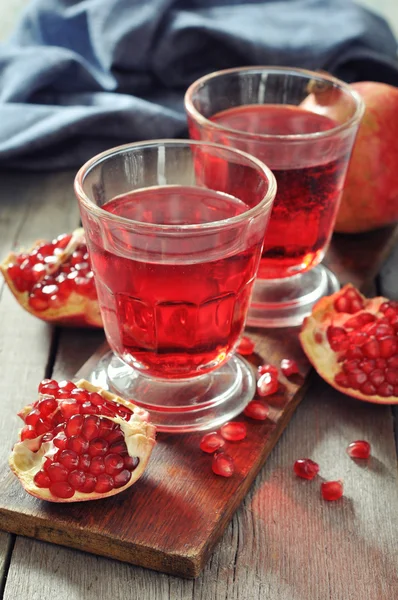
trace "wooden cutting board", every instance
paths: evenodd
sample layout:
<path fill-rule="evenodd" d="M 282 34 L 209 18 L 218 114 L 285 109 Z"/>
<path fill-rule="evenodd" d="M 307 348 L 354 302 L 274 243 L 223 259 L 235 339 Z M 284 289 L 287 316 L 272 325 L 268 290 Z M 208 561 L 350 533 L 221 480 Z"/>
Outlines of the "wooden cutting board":
<path fill-rule="evenodd" d="M 260 364 L 267 361 L 277 365 L 284 356 L 298 360 L 301 375 L 289 380 L 281 377 L 280 392 L 269 398 L 270 410 L 269 420 L 262 422 L 256 422 L 240 417 L 248 423 L 248 437 L 240 443 L 229 443 L 227 450 L 235 460 L 236 472 L 232 478 L 226 479 L 214 475 L 211 470 L 211 457 L 199 450 L 200 433 L 183 435 L 160 434 L 145 476 L 135 485 L 124 493 L 104 500 L 66 505 L 42 502 L 26 494 L 15 477 L 2 465 L 2 480 L 0 488 L 0 528 L 17 534 L 24 535 L 128 562 L 183 577 L 195 577 L 199 575 L 215 545 L 286 426 L 305 393 L 310 367 L 300 348 L 297 337 L 297 328 L 272 330 L 251 329 L 246 332 L 256 343 L 256 352 L 250 359 L 253 364 Z M 325 261 L 343 283 L 350 281 L 366 292 L 398 237 L 398 229 L 392 228 L 357 236 L 335 236 Z M 103 348 L 80 370 L 79 375 L 87 374 Z"/>

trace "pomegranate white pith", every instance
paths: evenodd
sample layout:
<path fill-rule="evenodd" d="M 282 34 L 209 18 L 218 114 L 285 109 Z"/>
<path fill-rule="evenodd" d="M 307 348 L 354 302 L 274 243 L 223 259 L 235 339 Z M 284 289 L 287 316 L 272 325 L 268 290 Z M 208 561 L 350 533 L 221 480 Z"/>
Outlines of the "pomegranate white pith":
<path fill-rule="evenodd" d="M 390 301 L 382 297 L 367 299 L 358 292 L 352 285 L 348 284 L 338 292 L 319 301 L 314 308 L 311 315 L 305 319 L 300 336 L 301 345 L 308 358 L 317 371 L 327 382 L 340 391 L 353 397 L 370 402 L 385 404 L 398 404 L 398 302 Z"/>
<path fill-rule="evenodd" d="M 102 327 L 102 323 L 93 276 L 84 237 L 84 230 L 80 228 L 69 235 L 65 234 L 60 236 L 51 242 L 38 241 L 29 252 L 10 253 L 0 266 L 1 271 L 9 288 L 21 306 L 30 313 L 43 320 L 65 325 L 97 327 Z"/>
<path fill-rule="evenodd" d="M 54 502 L 76 502 L 108 497 L 123 491 L 137 481 L 144 471 L 155 443 L 155 427 L 147 421 L 147 413 L 130 402 L 81 380 L 75 384 L 63 382 L 70 389 L 58 388 L 53 395 L 41 394 L 38 401 L 26 407 L 18 414 L 26 423 L 20 434 L 21 441 L 15 444 L 9 460 L 10 466 L 27 492 L 38 498 Z M 46 414 L 48 408 L 55 408 L 50 404 L 56 399 L 56 409 Z M 67 393 L 71 396 L 74 391 L 74 399 L 67 398 Z M 44 432 L 37 437 L 37 429 Z M 51 476 L 56 478 L 47 483 Z M 51 493 L 54 489 L 61 494 Z"/>

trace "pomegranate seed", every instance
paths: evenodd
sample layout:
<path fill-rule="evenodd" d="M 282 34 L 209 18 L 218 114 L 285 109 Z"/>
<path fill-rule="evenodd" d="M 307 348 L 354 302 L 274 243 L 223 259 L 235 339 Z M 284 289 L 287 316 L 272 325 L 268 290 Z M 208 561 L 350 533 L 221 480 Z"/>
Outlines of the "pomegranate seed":
<path fill-rule="evenodd" d="M 114 481 L 114 488 L 118 489 L 119 488 L 124 486 L 129 482 L 131 478 L 131 474 L 130 470 L 124 469 L 118 473 L 113 477 Z"/>
<path fill-rule="evenodd" d="M 91 394 L 90 392 L 89 400 L 92 404 L 97 406 L 101 406 L 105 403 L 105 399 L 98 393 L 96 392 L 92 392 Z"/>
<path fill-rule="evenodd" d="M 259 379 L 257 383 L 257 394 L 263 397 L 268 396 L 274 394 L 278 390 L 279 384 L 278 379 L 274 376 L 269 373 L 264 373 Z"/>
<path fill-rule="evenodd" d="M 101 456 L 96 456 L 92 458 L 91 463 L 89 468 L 89 472 L 96 476 L 97 476 L 105 471 L 105 467 L 104 458 Z"/>
<path fill-rule="evenodd" d="M 377 394 L 382 397 L 386 397 L 393 396 L 394 390 L 392 385 L 386 382 L 383 382 L 378 386 L 377 390 Z"/>
<path fill-rule="evenodd" d="M 200 449 L 207 453 L 212 453 L 225 445 L 225 441 L 221 435 L 216 432 L 212 432 L 205 434 L 202 438 L 200 442 Z"/>
<path fill-rule="evenodd" d="M 319 465 L 315 462 L 308 458 L 303 459 L 299 459 L 295 461 L 293 468 L 295 474 L 300 477 L 305 479 L 310 480 L 314 479 L 319 472 Z"/>
<path fill-rule="evenodd" d="M 249 338 L 245 336 L 243 336 L 240 340 L 237 346 L 236 351 L 238 353 L 242 355 L 250 355 L 253 353 L 255 345 L 253 341 Z"/>
<path fill-rule="evenodd" d="M 65 481 L 61 482 L 56 482 L 51 484 L 49 488 L 52 495 L 59 498 L 66 499 L 73 497 L 75 491 L 68 482 Z"/>
<path fill-rule="evenodd" d="M 343 387 L 341 388 L 346 388 L 350 387 L 350 386 L 347 375 L 342 372 L 335 374 L 334 380 L 338 386 Z"/>
<path fill-rule="evenodd" d="M 94 491 L 96 484 L 97 480 L 95 476 L 91 473 L 87 472 L 86 474 L 85 472 L 85 481 L 80 491 L 84 493 L 91 493 Z"/>
<path fill-rule="evenodd" d="M 378 339 L 380 350 L 380 357 L 385 358 L 390 358 L 396 353 L 398 346 L 397 340 L 391 336 L 387 336 Z"/>
<path fill-rule="evenodd" d="M 225 439 L 229 441 L 241 441 L 246 437 L 247 433 L 247 428 L 245 423 L 241 422 L 226 422 L 220 429 L 221 436 Z"/>
<path fill-rule="evenodd" d="M 68 474 L 68 470 L 65 466 L 58 462 L 52 462 L 47 469 L 47 473 L 49 477 L 52 482 L 63 481 L 67 481 Z"/>
<path fill-rule="evenodd" d="M 68 440 L 64 432 L 60 432 L 54 437 L 53 442 L 56 447 L 60 449 L 65 449 L 67 446 Z"/>
<path fill-rule="evenodd" d="M 95 416 L 89 416 L 84 419 L 84 422 L 82 430 L 82 434 L 85 439 L 89 441 L 93 440 L 94 438 L 99 437 L 100 427 L 101 422 L 99 418 Z M 119 434 L 123 437 L 122 432 Z"/>
<path fill-rule="evenodd" d="M 90 396 L 89 392 L 83 389 L 77 388 L 73 390 L 72 389 L 70 396 L 72 398 L 81 404 L 88 402 L 89 402 Z"/>
<path fill-rule="evenodd" d="M 48 442 L 52 440 L 54 436 L 55 435 L 51 432 L 48 432 L 44 434 L 42 438 L 42 443 Z"/>
<path fill-rule="evenodd" d="M 109 449 L 110 453 L 114 453 L 119 454 L 124 457 L 127 453 L 128 455 L 127 448 L 127 447 L 124 441 L 120 441 L 110 444 Z"/>
<path fill-rule="evenodd" d="M 85 439 L 78 435 L 77 435 L 70 437 L 67 441 L 67 448 L 74 451 L 79 455 L 87 452 L 89 446 L 89 442 Z"/>
<path fill-rule="evenodd" d="M 51 481 L 48 475 L 42 470 L 41 470 L 36 473 L 36 474 L 33 479 L 34 482 L 37 487 L 42 488 L 48 488 L 50 485 Z"/>
<path fill-rule="evenodd" d="M 38 435 L 43 435 L 43 434 L 48 432 L 52 427 L 51 423 L 41 418 L 39 418 L 35 426 L 36 431 Z"/>
<path fill-rule="evenodd" d="M 83 471 L 79 470 L 74 470 L 69 473 L 68 478 L 68 482 L 72 487 L 74 490 L 78 491 L 82 491 L 84 487 L 86 480 L 86 475 Z"/>
<path fill-rule="evenodd" d="M 324 500 L 330 501 L 334 501 L 340 499 L 343 495 L 343 484 L 340 480 L 338 481 L 333 481 L 323 482 L 321 485 L 321 493 Z"/>
<path fill-rule="evenodd" d="M 20 436 L 22 441 L 29 439 L 34 439 L 39 436 L 38 435 L 34 427 L 30 425 L 26 425 L 22 428 Z"/>
<path fill-rule="evenodd" d="M 282 359 L 281 364 L 281 370 L 283 374 L 287 377 L 289 377 L 295 374 L 299 374 L 299 370 L 296 361 L 289 359 Z"/>
<path fill-rule="evenodd" d="M 367 375 L 359 370 L 355 372 L 351 372 L 347 375 L 350 386 L 351 387 L 355 389 L 359 389 L 361 385 L 363 385 L 367 380 Z"/>
<path fill-rule="evenodd" d="M 91 457 L 87 454 L 83 454 L 79 456 L 79 460 L 78 467 L 79 469 L 84 471 L 88 471 L 89 468 L 91 463 Z"/>
<path fill-rule="evenodd" d="M 244 412 L 245 416 L 253 419 L 262 421 L 267 419 L 269 412 L 269 407 L 258 401 L 254 400 L 249 402 L 247 406 L 245 407 Z"/>
<path fill-rule="evenodd" d="M 105 472 L 110 475 L 113 475 L 121 471 L 125 466 L 125 462 L 121 456 L 116 454 L 109 454 L 104 458 L 105 468 Z M 128 458 L 130 457 L 125 457 Z"/>
<path fill-rule="evenodd" d="M 112 430 L 116 429 L 120 430 L 120 427 L 108 419 L 104 418 L 100 418 L 100 427 L 99 436 L 97 437 L 107 438 L 107 437 Z"/>
<path fill-rule="evenodd" d="M 369 380 L 373 385 L 378 386 L 382 383 L 384 382 L 385 377 L 383 371 L 379 369 L 375 369 L 374 371 L 369 374 Z"/>
<path fill-rule="evenodd" d="M 55 380 L 49 379 L 45 379 L 39 384 L 38 388 L 38 392 L 42 394 L 56 395 L 55 394 L 58 389 L 58 384 Z"/>
<path fill-rule="evenodd" d="M 90 403 L 92 402 L 86 402 L 81 405 L 81 412 L 82 414 L 93 415 L 98 414 L 100 409 L 96 406 L 92 404 Z"/>
<path fill-rule="evenodd" d="M 375 361 L 371 359 L 363 359 L 359 364 L 360 367 L 362 371 L 368 375 L 375 369 Z"/>
<path fill-rule="evenodd" d="M 25 418 L 25 422 L 27 425 L 31 425 L 33 427 L 35 426 L 37 422 L 40 417 L 40 413 L 38 409 L 34 409 L 28 413 Z"/>
<path fill-rule="evenodd" d="M 363 357 L 363 353 L 360 347 L 349 347 L 346 353 L 346 358 L 349 359 L 362 359 Z"/>
<path fill-rule="evenodd" d="M 387 382 L 393 385 L 398 384 L 398 370 L 392 369 L 386 369 L 385 374 L 385 378 Z M 25 420 L 27 423 L 26 419 Z"/>
<path fill-rule="evenodd" d="M 38 402 L 36 406 L 36 408 L 40 411 L 41 415 L 45 417 L 48 416 L 56 410 L 58 406 L 58 404 L 55 398 L 44 398 Z"/>
<path fill-rule="evenodd" d="M 124 407 L 121 406 L 117 408 L 117 414 L 121 417 L 126 420 L 129 420 L 132 414 L 132 412 L 128 409 Z"/>
<path fill-rule="evenodd" d="M 219 451 L 214 454 L 212 462 L 212 469 L 215 474 L 221 476 L 226 477 L 230 477 L 233 475 L 235 466 L 234 467 L 234 462 L 231 456 L 221 451 Z"/>
<path fill-rule="evenodd" d="M 67 421 L 65 429 L 65 432 L 68 437 L 75 436 L 79 435 L 82 431 L 83 426 L 84 422 L 84 418 L 83 416 L 79 414 L 75 414 Z"/>
<path fill-rule="evenodd" d="M 80 414 L 80 404 L 75 400 L 63 400 L 60 404 L 60 410 L 64 418 L 64 419 L 68 419 L 75 415 Z"/>
<path fill-rule="evenodd" d="M 365 356 L 365 357 L 370 358 L 376 358 L 380 356 L 380 349 L 379 342 L 374 338 L 370 338 L 364 345 L 362 349 Z"/>
<path fill-rule="evenodd" d="M 137 457 L 125 456 L 124 459 L 124 464 L 125 468 L 131 471 L 135 470 L 137 467 L 139 463 L 139 458 Z M 105 461 L 106 463 L 106 458 Z"/>
<path fill-rule="evenodd" d="M 110 491 L 114 488 L 114 481 L 111 475 L 110 475 L 106 473 L 100 473 L 97 478 L 97 482 L 95 488 L 95 492 L 100 493 L 106 493 Z"/>
<path fill-rule="evenodd" d="M 364 394 L 369 396 L 377 394 L 376 393 L 376 389 L 374 385 L 373 385 L 368 381 L 366 382 L 360 386 L 359 390 Z"/>
<path fill-rule="evenodd" d="M 112 431 L 106 436 L 106 439 L 109 444 L 113 444 L 115 442 L 119 441 L 124 440 L 124 436 L 123 432 L 119 429 L 116 429 Z"/>
<path fill-rule="evenodd" d="M 109 447 L 109 443 L 105 440 L 101 438 L 96 438 L 91 441 L 89 446 L 88 453 L 91 457 L 99 456 L 103 456 L 106 454 Z"/>
<path fill-rule="evenodd" d="M 370 455 L 371 449 L 371 445 L 366 441 L 362 440 L 358 440 L 349 444 L 347 448 L 347 453 L 351 458 L 360 459 L 368 459 Z"/>
<path fill-rule="evenodd" d="M 270 364 L 265 363 L 265 364 L 259 366 L 257 370 L 258 371 L 258 375 L 260 378 L 263 374 L 268 373 L 272 376 L 277 378 L 278 376 L 278 369 L 274 366 Z"/>
<path fill-rule="evenodd" d="M 79 457 L 76 452 L 75 452 L 71 450 L 65 449 L 61 451 L 60 452 L 58 458 L 58 462 L 62 464 L 64 466 L 69 470 L 71 470 L 75 468 L 79 465 Z"/>
<path fill-rule="evenodd" d="M 76 385 L 73 382 L 64 380 L 58 383 L 59 390 L 61 391 L 65 391 L 69 392 L 75 389 L 76 389 Z"/>

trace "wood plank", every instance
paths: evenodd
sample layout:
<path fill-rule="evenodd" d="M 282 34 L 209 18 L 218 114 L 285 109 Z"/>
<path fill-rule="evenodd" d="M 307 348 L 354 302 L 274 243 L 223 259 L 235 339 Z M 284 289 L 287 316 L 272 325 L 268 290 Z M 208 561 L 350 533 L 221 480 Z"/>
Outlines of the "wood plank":
<path fill-rule="evenodd" d="M 160 435 L 147 475 L 128 493 L 90 505 L 90 520 L 81 536 L 81 525 L 87 514 L 86 505 L 56 506 L 43 504 L 25 494 L 15 479 L 10 479 L 4 492 L 0 497 L 0 525 L 12 531 L 164 571 L 191 577 L 197 576 L 206 562 L 215 544 L 289 420 L 302 396 L 301 381 L 285 381 L 283 391 L 271 400 L 270 419 L 264 423 L 248 423 L 249 437 L 240 445 L 231 445 L 230 453 L 234 456 L 237 467 L 237 474 L 228 481 L 213 477 L 210 468 L 210 459 L 198 450 L 200 434 L 185 436 Z M 297 358 L 304 376 L 310 369 L 299 347 L 296 330 L 274 331 L 252 330 L 251 334 L 256 341 L 257 363 L 269 360 L 278 365 L 283 355 Z M 63 334 L 62 350 L 57 359 L 54 372 L 70 376 L 75 357 L 80 358 L 88 351 L 83 339 L 91 346 L 98 338 L 75 331 Z M 361 250 L 357 247 L 358 265 L 349 262 L 350 274 L 363 283 L 366 275 L 375 271 L 386 251 L 381 244 L 373 246 L 364 239 Z M 368 272 L 362 268 L 364 255 L 368 266 Z M 343 272 L 341 264 L 335 260 L 334 265 Z M 388 245 L 388 238 L 384 234 L 384 243 Z M 168 510 L 172 504 L 175 510 Z"/>
<path fill-rule="evenodd" d="M 53 329 L 21 310 L 1 279 L 0 284 L 0 352 L 2 363 L 2 383 L 0 433 L 2 441 L 0 452 L 2 486 L 9 476 L 9 471 L 7 462 L 9 450 L 14 442 L 19 420 L 16 413 L 35 392 L 38 381 L 44 376 L 53 339 Z M 11 248 L 17 248 L 22 244 L 29 246 L 36 238 L 48 235 L 50 237 L 77 223 L 78 218 L 77 211 L 70 192 L 71 174 L 59 174 L 50 178 L 38 174 L 24 175 L 17 173 L 0 173 L 2 184 L 0 190 L 0 257 L 3 258 Z M 10 535 L 0 534 L 0 589 L 4 581 L 11 543 Z"/>

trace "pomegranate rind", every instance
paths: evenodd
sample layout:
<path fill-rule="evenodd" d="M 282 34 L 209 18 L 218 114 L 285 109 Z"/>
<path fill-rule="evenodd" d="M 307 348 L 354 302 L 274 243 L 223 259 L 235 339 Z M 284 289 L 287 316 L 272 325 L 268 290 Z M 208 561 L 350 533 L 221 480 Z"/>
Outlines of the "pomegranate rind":
<path fill-rule="evenodd" d="M 33 309 L 29 304 L 29 291 L 20 292 L 14 284 L 8 273 L 8 265 L 16 261 L 18 254 L 11 251 L 0 265 L 0 270 L 4 278 L 7 285 L 21 307 L 34 316 L 44 321 L 65 326 L 103 328 L 102 320 L 97 299 L 90 299 L 74 291 L 71 292 L 66 303 L 61 308 L 51 308 L 38 312 Z M 58 266 L 67 259 L 69 255 L 73 253 L 73 248 L 84 241 L 84 230 L 81 227 L 73 232 L 71 240 L 68 245 L 59 256 L 57 263 Z M 46 240 L 37 240 L 29 251 L 31 252 Z"/>
<path fill-rule="evenodd" d="M 398 398 L 394 396 L 384 397 L 377 395 L 368 396 L 353 388 L 343 388 L 336 383 L 335 377 L 341 370 L 341 365 L 337 359 L 337 354 L 331 350 L 327 337 L 327 328 L 331 325 L 338 327 L 343 326 L 346 321 L 354 315 L 335 311 L 334 304 L 335 300 L 350 289 L 355 290 L 365 302 L 364 309 L 354 314 L 359 315 L 364 312 L 377 313 L 381 305 L 389 300 L 383 297 L 365 298 L 352 284 L 348 284 L 339 291 L 318 301 L 314 307 L 311 315 L 304 320 L 299 337 L 302 348 L 308 359 L 319 375 L 328 383 L 343 394 L 371 403 L 391 405 L 398 404 Z"/>
<path fill-rule="evenodd" d="M 58 449 L 50 442 L 43 443 L 37 451 L 41 437 L 16 443 L 9 458 L 9 465 L 13 473 L 17 476 L 26 492 L 40 499 L 57 503 L 68 503 L 101 499 L 121 493 L 132 485 L 141 477 L 144 472 L 156 441 L 156 429 L 154 425 L 147 421 L 147 412 L 131 402 L 93 385 L 85 380 L 79 380 L 75 385 L 90 392 L 96 392 L 110 402 L 116 402 L 123 405 L 132 411 L 132 415 L 128 421 L 118 417 L 109 417 L 101 414 L 101 418 L 107 419 L 119 425 L 124 434 L 125 441 L 129 455 L 139 458 L 139 463 L 132 473 L 129 482 L 122 487 L 103 493 L 83 493 L 76 491 L 72 497 L 66 499 L 53 496 L 48 488 L 38 488 L 34 482 L 34 477 L 41 468 L 46 458 L 52 456 Z"/>

